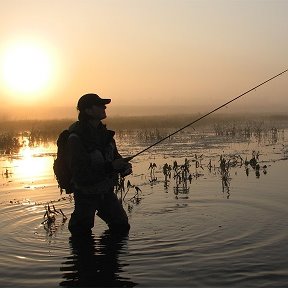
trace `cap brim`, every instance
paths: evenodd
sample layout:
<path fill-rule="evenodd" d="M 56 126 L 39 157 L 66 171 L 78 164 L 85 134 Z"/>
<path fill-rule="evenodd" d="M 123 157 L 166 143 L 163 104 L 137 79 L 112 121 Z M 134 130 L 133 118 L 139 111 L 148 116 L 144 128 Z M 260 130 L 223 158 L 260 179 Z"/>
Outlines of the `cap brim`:
<path fill-rule="evenodd" d="M 101 102 L 104 104 L 109 104 L 111 101 L 111 99 L 101 99 Z"/>

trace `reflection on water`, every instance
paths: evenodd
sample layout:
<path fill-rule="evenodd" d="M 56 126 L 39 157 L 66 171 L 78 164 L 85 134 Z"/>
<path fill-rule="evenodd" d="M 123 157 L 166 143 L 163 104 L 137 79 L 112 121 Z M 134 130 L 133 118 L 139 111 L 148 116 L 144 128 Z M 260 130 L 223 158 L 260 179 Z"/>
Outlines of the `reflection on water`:
<path fill-rule="evenodd" d="M 75 236 L 70 237 L 71 256 L 65 258 L 63 265 L 60 269 L 63 273 L 64 280 L 58 285 L 68 287 L 72 286 L 85 287 L 133 287 L 137 284 L 128 279 L 120 276 L 122 269 L 125 265 L 119 261 L 119 257 L 126 245 L 129 236 L 124 236 L 109 233 L 109 231 L 105 231 L 98 239 L 93 235 L 84 236 L 79 237 Z"/>
<path fill-rule="evenodd" d="M 2 166 L 2 177 L 8 179 L 12 181 L 18 180 L 22 182 L 32 182 L 48 176 L 52 176 L 52 164 L 55 147 L 43 147 L 45 146 L 33 147 L 25 146 L 19 149 L 19 153 L 1 158 Z"/>
<path fill-rule="evenodd" d="M 23 179 L 34 177 L 32 178 L 37 178 L 44 174 L 47 169 L 47 162 L 45 158 L 46 157 L 34 157 L 34 155 L 40 153 L 41 151 L 42 150 L 35 148 L 25 147 L 20 150 L 20 161 L 14 161 L 16 162 L 15 173 L 20 176 L 18 177 L 25 178 Z"/>

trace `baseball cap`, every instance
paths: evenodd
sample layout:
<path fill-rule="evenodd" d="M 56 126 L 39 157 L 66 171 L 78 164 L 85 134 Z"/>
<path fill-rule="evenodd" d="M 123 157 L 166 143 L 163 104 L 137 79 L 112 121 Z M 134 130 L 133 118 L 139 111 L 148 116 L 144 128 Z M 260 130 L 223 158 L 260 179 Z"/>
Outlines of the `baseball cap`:
<path fill-rule="evenodd" d="M 80 111 L 93 106 L 94 105 L 105 105 L 110 103 L 111 101 L 111 99 L 106 99 L 102 98 L 98 95 L 93 93 L 89 93 L 80 97 L 77 104 L 77 109 Z"/>

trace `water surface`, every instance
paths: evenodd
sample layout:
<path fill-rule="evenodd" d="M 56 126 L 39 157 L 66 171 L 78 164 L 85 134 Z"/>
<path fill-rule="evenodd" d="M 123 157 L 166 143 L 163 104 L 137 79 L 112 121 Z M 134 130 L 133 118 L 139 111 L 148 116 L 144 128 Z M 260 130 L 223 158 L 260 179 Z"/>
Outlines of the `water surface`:
<path fill-rule="evenodd" d="M 80 239 L 72 239 L 67 227 L 68 221 L 58 214 L 55 223 L 49 226 L 42 224 L 47 203 L 61 209 L 68 218 L 73 210 L 73 197 L 60 193 L 52 172 L 52 165 L 56 149 L 54 145 L 22 149 L 19 154 L 1 157 L 2 177 L 0 181 L 0 226 L 1 236 L 0 255 L 1 287 L 71 287 L 76 286 L 161 287 L 287 287 L 288 280 L 287 187 L 287 138 L 286 131 L 281 139 L 257 141 L 228 141 L 222 138 L 203 136 L 192 137 L 185 133 L 144 153 L 133 161 L 134 173 L 125 180 L 141 189 L 137 199 L 135 188 L 130 188 L 123 202 L 131 223 L 131 230 L 128 236 L 120 238 L 109 234 L 106 226 L 100 219 L 96 219 L 96 224 L 91 237 Z M 251 160 L 253 150 L 259 152 L 259 171 L 238 163 L 229 169 L 229 176 L 224 184 L 219 167 L 220 154 L 229 159 L 234 155 L 240 155 L 243 160 Z M 180 164 L 184 163 L 186 157 L 188 161 L 192 180 L 177 184 L 172 174 L 166 181 L 162 170 L 165 163 L 173 165 L 175 160 Z M 119 139 L 119 151 L 126 154 L 137 152 L 147 144 L 134 141 L 129 142 Z M 151 163 L 157 164 L 154 170 L 149 169 Z M 209 162 L 213 167 L 208 168 Z"/>

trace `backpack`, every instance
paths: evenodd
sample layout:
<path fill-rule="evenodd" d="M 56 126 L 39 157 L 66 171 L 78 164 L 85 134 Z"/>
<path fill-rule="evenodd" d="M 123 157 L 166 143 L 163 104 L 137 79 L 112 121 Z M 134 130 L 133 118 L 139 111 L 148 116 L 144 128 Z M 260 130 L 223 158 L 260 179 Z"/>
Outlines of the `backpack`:
<path fill-rule="evenodd" d="M 58 137 L 57 142 L 57 156 L 53 164 L 53 168 L 56 179 L 58 183 L 58 187 L 60 188 L 61 195 L 64 190 L 65 190 L 66 194 L 70 194 L 74 192 L 73 191 L 71 185 L 71 181 L 72 175 L 68 164 L 67 153 L 68 153 L 67 148 L 67 144 L 70 133 L 67 129 L 61 132 Z"/>

